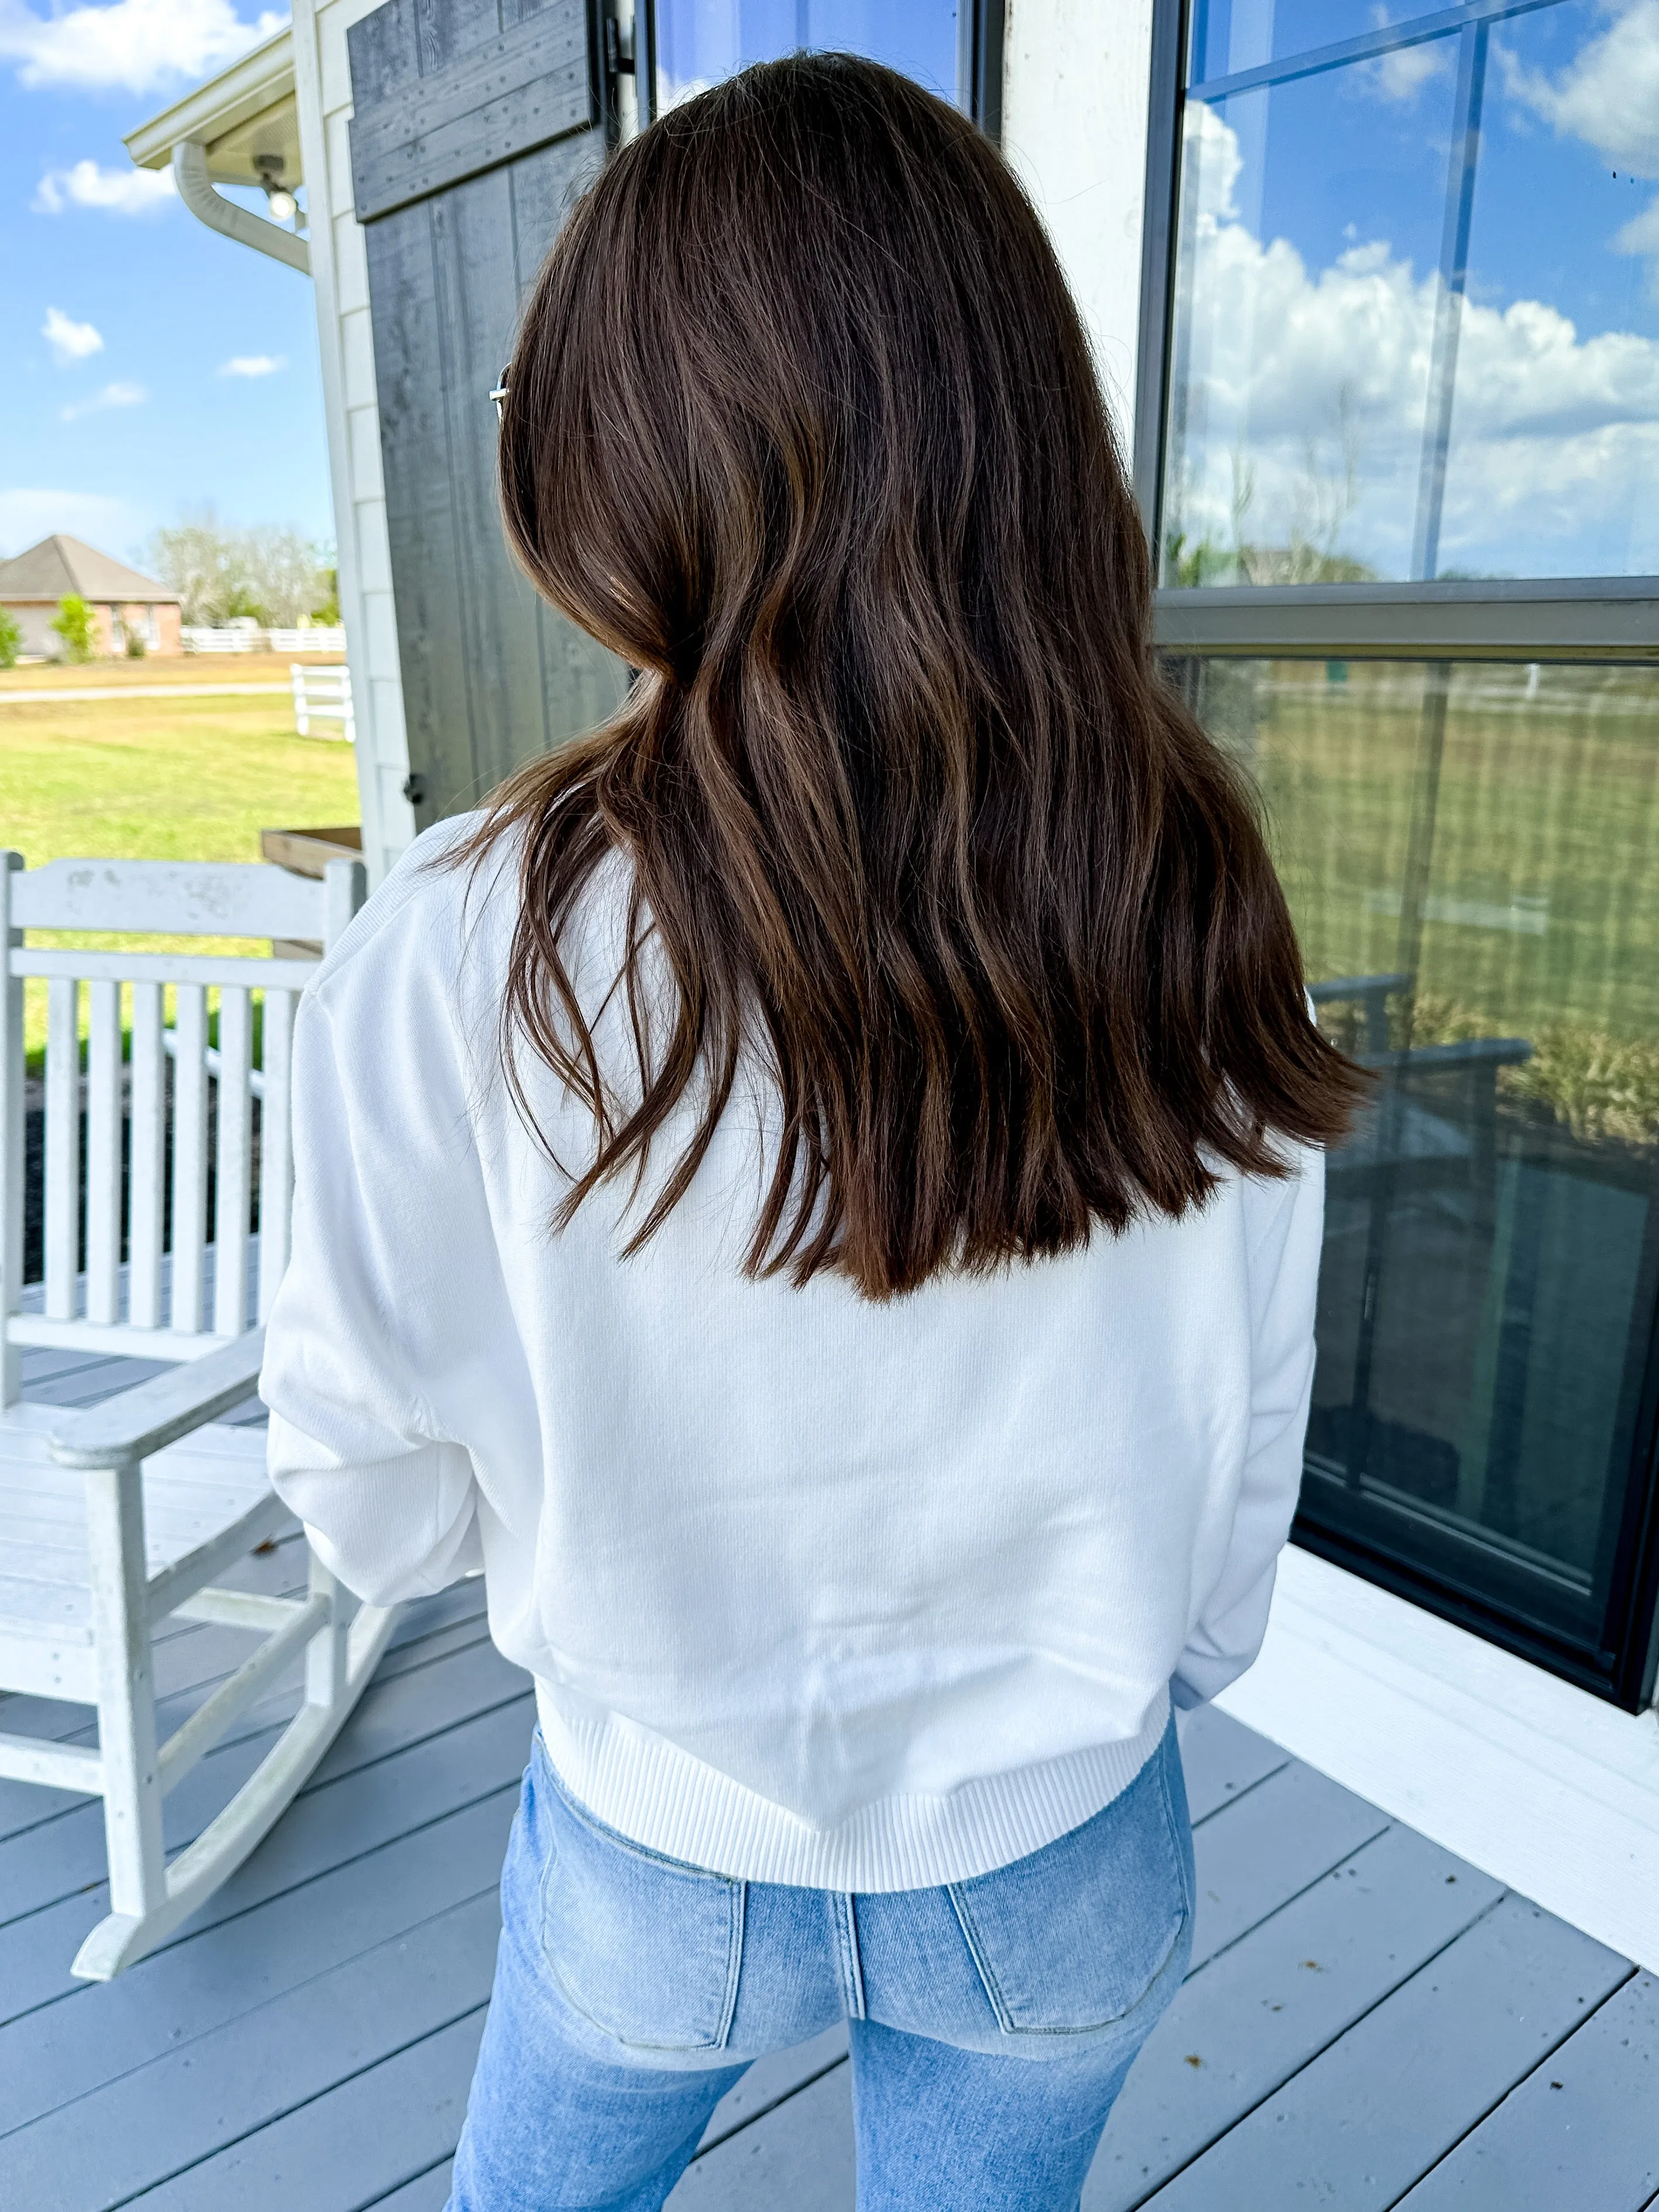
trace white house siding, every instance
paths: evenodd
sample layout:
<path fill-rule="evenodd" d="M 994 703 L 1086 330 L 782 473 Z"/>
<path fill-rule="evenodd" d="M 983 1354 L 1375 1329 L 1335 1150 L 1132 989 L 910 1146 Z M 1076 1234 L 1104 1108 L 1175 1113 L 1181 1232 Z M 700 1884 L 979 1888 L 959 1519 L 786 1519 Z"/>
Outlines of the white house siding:
<path fill-rule="evenodd" d="M 380 880 L 414 836 L 414 815 L 401 790 L 409 769 L 381 464 L 363 234 L 354 214 L 348 128 L 352 103 L 344 33 L 380 0 L 295 0 L 293 27 L 296 100 L 310 211 L 310 238 L 339 566 L 340 602 L 347 630 L 356 708 L 356 752 L 364 850 L 372 885 Z"/>
<path fill-rule="evenodd" d="M 1136 371 L 1152 33 L 1152 0 L 1010 0 L 1005 30 L 1003 147 L 1042 213 L 1084 316 L 1127 450 L 1132 428 Z"/>

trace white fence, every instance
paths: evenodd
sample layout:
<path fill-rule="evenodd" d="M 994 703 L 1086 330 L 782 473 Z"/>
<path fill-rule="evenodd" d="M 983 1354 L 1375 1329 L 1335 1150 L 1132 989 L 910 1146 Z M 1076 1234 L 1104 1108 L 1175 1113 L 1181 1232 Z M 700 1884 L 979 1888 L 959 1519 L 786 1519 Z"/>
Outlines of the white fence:
<path fill-rule="evenodd" d="M 346 645 L 345 629 L 338 626 L 264 629 L 258 626 L 240 625 L 220 628 L 186 626 L 180 630 L 183 647 L 186 653 L 244 653 L 270 651 L 281 653 L 344 652 Z"/>
<path fill-rule="evenodd" d="M 349 666 L 319 668 L 292 663 L 291 672 L 296 731 L 301 736 L 337 737 L 355 743 L 355 722 Z M 340 731 L 312 730 L 313 721 L 340 722 Z"/>

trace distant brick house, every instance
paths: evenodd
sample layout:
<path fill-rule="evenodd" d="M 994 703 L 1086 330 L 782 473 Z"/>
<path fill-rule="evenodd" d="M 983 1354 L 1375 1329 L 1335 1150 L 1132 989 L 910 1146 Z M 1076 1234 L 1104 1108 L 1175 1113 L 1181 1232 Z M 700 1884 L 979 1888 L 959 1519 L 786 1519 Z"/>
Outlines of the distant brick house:
<path fill-rule="evenodd" d="M 131 635 L 142 637 L 148 652 L 173 655 L 182 652 L 180 600 L 177 592 L 70 536 L 57 533 L 0 565 L 0 606 L 20 624 L 23 653 L 58 656 L 63 642 L 50 626 L 64 598 L 78 594 L 92 609 L 96 650 L 104 654 L 123 653 Z"/>

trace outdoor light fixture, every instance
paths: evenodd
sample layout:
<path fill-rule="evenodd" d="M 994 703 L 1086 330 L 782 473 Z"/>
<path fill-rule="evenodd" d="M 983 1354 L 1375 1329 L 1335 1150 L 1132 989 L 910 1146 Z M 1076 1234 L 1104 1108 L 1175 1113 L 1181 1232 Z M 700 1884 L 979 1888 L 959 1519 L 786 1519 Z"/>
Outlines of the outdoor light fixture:
<path fill-rule="evenodd" d="M 294 221 L 299 213 L 297 198 L 281 182 L 281 173 L 285 165 L 283 156 L 276 154 L 266 154 L 255 156 L 254 163 L 266 196 L 270 215 L 278 223 L 286 224 Z"/>

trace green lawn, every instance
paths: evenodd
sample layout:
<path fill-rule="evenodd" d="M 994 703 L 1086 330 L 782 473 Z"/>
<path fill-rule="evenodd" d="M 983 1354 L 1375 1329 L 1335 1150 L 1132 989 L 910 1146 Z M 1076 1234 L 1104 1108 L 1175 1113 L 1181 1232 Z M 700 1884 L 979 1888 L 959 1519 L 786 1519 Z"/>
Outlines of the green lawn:
<path fill-rule="evenodd" d="M 339 741 L 301 738 L 293 733 L 291 704 L 281 696 L 76 702 L 67 687 L 59 703 L 9 703 L 0 688 L 0 843 L 21 850 L 29 866 L 66 855 L 257 861 L 261 829 L 355 823 L 359 811 L 353 750 Z M 44 994 L 30 991 L 27 1012 L 30 1049 L 37 1049 L 44 1038 Z M 151 949 L 188 943 L 195 950 L 251 951 L 234 940 L 154 939 Z M 172 681 L 177 664 L 147 663 L 155 678 Z"/>
<path fill-rule="evenodd" d="M 1267 662 L 1211 665 L 1199 705 L 1211 727 L 1248 763 L 1266 802 L 1273 843 L 1313 979 L 1411 969 L 1417 976 L 1416 1043 L 1483 1034 L 1522 1036 L 1534 1044 L 1534 1062 L 1505 1076 L 1505 1089 L 1545 1098 L 1583 1133 L 1649 1144 L 1659 1138 L 1659 675 L 1644 669 L 1542 668 L 1531 691 L 1525 667 L 1462 664 L 1453 672 L 1438 749 L 1426 673 L 1419 664 Z M 1420 887 L 1420 935 L 1413 930 L 1413 880 Z"/>

